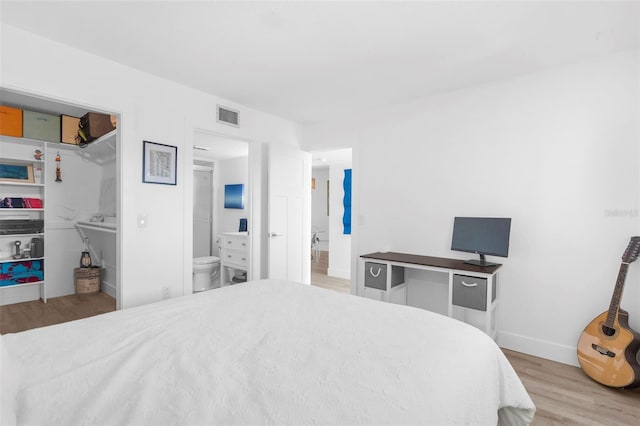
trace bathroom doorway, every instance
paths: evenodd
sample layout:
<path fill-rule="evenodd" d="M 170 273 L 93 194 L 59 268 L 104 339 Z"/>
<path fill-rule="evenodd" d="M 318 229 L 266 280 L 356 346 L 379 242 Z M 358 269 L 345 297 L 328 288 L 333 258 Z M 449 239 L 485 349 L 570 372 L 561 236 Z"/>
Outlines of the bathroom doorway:
<path fill-rule="evenodd" d="M 249 249 L 247 227 L 250 209 L 249 188 L 249 142 L 202 130 L 194 130 L 193 148 L 192 221 L 193 292 L 208 290 L 247 278 L 249 266 Z M 241 248 L 247 250 L 240 257 L 246 264 L 239 265 L 232 262 L 233 257 L 230 251 L 225 258 L 222 248 L 228 238 L 236 238 Z M 233 189 L 233 203 L 229 203 L 231 189 Z"/>
<path fill-rule="evenodd" d="M 345 232 L 343 217 L 345 211 L 344 204 L 344 186 L 345 170 L 352 170 L 352 149 L 347 149 L 336 150 L 312 153 L 312 223 L 310 239 L 311 247 L 311 284 L 317 286 L 349 294 L 351 290 L 351 234 Z"/>

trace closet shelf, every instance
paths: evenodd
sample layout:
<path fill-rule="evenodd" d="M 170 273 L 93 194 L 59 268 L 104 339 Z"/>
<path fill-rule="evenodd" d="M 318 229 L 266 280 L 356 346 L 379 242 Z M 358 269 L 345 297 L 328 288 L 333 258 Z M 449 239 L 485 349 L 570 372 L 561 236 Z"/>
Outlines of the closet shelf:
<path fill-rule="evenodd" d="M 28 237 L 35 237 L 37 236 L 44 237 L 45 233 L 25 233 L 21 234 L 0 234 L 0 238 L 5 238 L 18 239 Z"/>
<path fill-rule="evenodd" d="M 46 186 L 44 184 L 36 183 L 30 183 L 14 182 L 10 182 L 2 181 L 1 183 L 0 181 L 0 185 L 5 186 L 27 187 L 42 187 Z"/>
<path fill-rule="evenodd" d="M 40 260 L 40 261 L 44 260 L 44 257 L 34 258 L 21 258 L 15 259 L 11 257 L 7 257 L 9 258 L 2 258 L 0 259 L 0 263 L 13 263 L 31 261 L 36 261 Z M 25 283 L 19 283 L 22 284 L 27 284 Z"/>
<path fill-rule="evenodd" d="M 15 157 L 9 157 L 3 156 L 2 159 L 3 163 L 22 164 L 44 164 L 44 160 L 38 160 L 34 158 L 32 159 L 28 159 Z"/>
<path fill-rule="evenodd" d="M 82 229 L 99 231 L 104 232 L 111 233 L 115 234 L 117 226 L 116 223 L 106 222 L 98 222 L 82 221 L 78 221 L 75 226 Z"/>
<path fill-rule="evenodd" d="M 26 144 L 36 146 L 44 144 L 48 148 L 76 152 L 89 161 L 102 165 L 114 161 L 116 156 L 116 141 L 117 129 L 114 130 L 89 143 L 86 147 L 82 148 L 77 145 L 65 143 L 44 141 L 6 136 L 2 136 L 0 140 L 4 142 L 9 142 L 18 143 L 24 145 Z M 21 160 L 21 162 L 28 163 L 35 163 L 39 160 Z"/>
<path fill-rule="evenodd" d="M 116 141 L 117 129 L 114 130 L 91 142 L 85 148 L 79 148 L 79 154 L 84 158 L 100 165 L 115 161 L 116 157 Z"/>

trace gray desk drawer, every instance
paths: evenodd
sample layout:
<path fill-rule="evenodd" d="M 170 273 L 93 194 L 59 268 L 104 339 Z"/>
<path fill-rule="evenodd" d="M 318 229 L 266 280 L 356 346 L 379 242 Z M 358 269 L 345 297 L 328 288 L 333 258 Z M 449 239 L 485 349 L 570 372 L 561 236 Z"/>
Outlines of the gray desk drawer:
<path fill-rule="evenodd" d="M 453 298 L 452 302 L 454 305 L 483 311 L 487 311 L 487 279 L 478 277 L 454 274 L 453 277 Z M 496 287 L 494 282 L 492 297 L 492 301 L 495 300 L 496 294 Z"/>
<path fill-rule="evenodd" d="M 365 287 L 375 288 L 381 290 L 386 290 L 387 274 L 387 264 L 384 264 L 372 262 L 365 262 L 365 268 L 364 275 L 365 273 L 364 283 Z M 404 282 L 404 267 L 392 266 L 391 288 Z"/>

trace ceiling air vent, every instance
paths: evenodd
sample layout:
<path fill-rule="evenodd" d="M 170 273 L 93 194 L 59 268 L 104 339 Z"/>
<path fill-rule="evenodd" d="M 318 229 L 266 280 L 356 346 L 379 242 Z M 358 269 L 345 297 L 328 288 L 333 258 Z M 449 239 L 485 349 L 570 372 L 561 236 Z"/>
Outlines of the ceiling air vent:
<path fill-rule="evenodd" d="M 236 127 L 239 127 L 239 112 L 228 108 L 217 105 L 217 121 L 222 123 Z"/>

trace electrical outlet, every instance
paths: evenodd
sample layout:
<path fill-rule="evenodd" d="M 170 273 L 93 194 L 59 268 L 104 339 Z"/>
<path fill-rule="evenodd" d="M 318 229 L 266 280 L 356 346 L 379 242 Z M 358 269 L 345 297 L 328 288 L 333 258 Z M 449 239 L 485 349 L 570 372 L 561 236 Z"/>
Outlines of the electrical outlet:
<path fill-rule="evenodd" d="M 162 288 L 162 299 L 167 299 L 171 297 L 171 292 L 170 287 L 165 286 L 165 287 Z"/>

